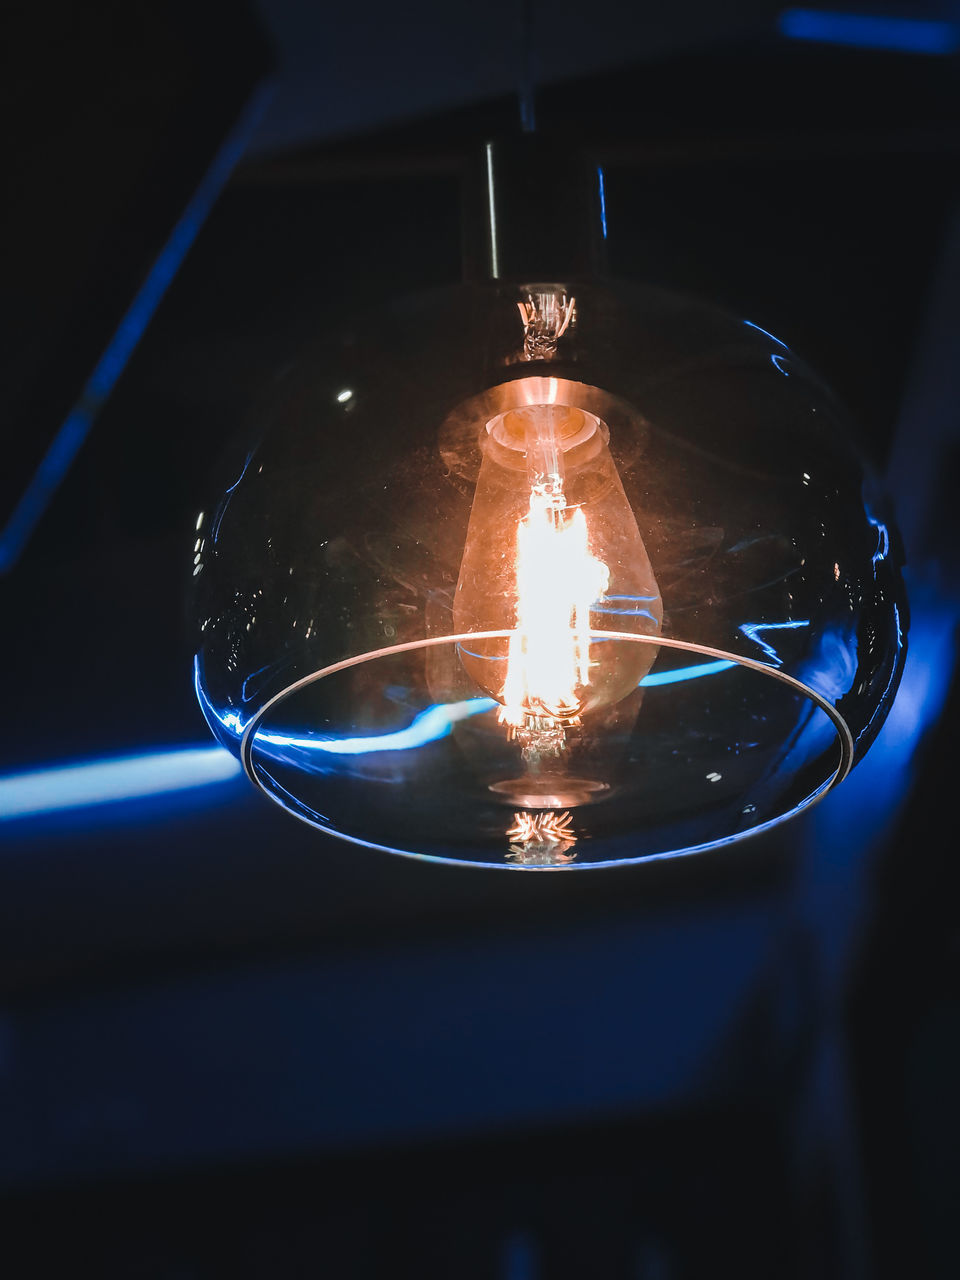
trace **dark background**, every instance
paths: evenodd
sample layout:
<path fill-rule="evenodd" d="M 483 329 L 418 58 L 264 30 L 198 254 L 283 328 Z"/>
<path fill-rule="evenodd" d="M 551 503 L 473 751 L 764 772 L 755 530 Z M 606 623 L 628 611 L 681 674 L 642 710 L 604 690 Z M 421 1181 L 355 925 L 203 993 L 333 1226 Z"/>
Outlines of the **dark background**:
<path fill-rule="evenodd" d="M 909 17 L 912 28 L 826 26 L 817 42 L 788 38 L 779 6 L 752 0 L 729 5 L 372 5 L 59 3 L 13 11 L 4 43 L 5 168 L 11 180 L 3 245 L 5 463 L 0 474 L 0 650 L 4 687 L 0 767 L 0 1197 L 8 1274 L 160 1278 L 314 1276 L 702 1278 L 956 1275 L 960 941 L 952 901 L 955 656 L 960 344 L 959 12 L 950 4 L 848 6 L 853 15 Z M 210 742 L 192 692 L 187 597 L 196 514 L 214 497 L 219 461 L 250 408 L 309 338 L 355 308 L 460 278 L 460 171 L 481 140 L 517 130 L 525 13 L 531 16 L 538 124 L 594 148 L 606 169 L 612 272 L 712 298 L 795 346 L 839 390 L 894 496 L 906 547 L 913 629 L 902 690 L 876 747 L 839 792 L 782 831 L 725 852 L 585 876 L 508 876 L 410 862 L 321 838 L 233 780 L 155 796 L 3 818 L 3 797 L 23 774 Z"/>

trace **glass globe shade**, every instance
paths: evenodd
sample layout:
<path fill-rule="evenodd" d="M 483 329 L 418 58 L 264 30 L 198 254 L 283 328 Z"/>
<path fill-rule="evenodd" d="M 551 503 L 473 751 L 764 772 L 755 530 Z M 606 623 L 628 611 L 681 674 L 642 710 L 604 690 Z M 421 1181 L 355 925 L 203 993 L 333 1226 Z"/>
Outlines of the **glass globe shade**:
<path fill-rule="evenodd" d="M 905 655 L 906 605 L 891 526 L 833 397 L 812 372 L 772 335 L 719 309 L 657 290 L 594 280 L 466 285 L 398 302 L 305 351 L 256 425 L 259 439 L 198 529 L 195 561 L 197 694 L 211 729 L 271 800 L 326 833 L 401 854 L 498 868 L 585 868 L 707 850 L 764 830 L 805 809 L 838 783 L 870 746 L 892 701 Z"/>

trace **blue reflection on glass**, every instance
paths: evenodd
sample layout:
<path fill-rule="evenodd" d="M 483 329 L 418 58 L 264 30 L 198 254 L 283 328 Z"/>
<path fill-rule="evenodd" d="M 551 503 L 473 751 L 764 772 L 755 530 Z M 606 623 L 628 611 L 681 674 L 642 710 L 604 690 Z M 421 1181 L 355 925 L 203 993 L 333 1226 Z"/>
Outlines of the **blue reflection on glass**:
<path fill-rule="evenodd" d="M 457 703 L 432 705 L 416 715 L 408 727 L 385 734 L 344 737 L 298 736 L 261 730 L 256 733 L 257 745 L 318 751 L 330 755 L 362 755 L 419 748 L 449 736 L 455 723 L 494 709 L 500 704 L 492 698 L 472 698 Z M 649 674 L 640 681 L 638 687 L 645 689 L 667 686 L 721 673 L 738 665 L 734 660 L 722 659 Z M 230 732 L 239 735 L 243 730 L 237 713 L 218 713 L 204 695 L 199 680 L 199 667 L 195 660 L 195 683 L 198 697 L 205 712 Z M 746 624 L 741 628 L 778 666 L 782 662 L 775 650 L 759 638 L 758 631 L 809 626 L 807 620 L 773 624 Z M 498 661 L 494 655 L 474 653 L 458 642 L 457 650 L 477 658 Z M 613 597 L 614 600 L 637 601 L 651 597 Z"/>
<path fill-rule="evenodd" d="M 772 354 L 770 358 L 775 368 L 785 376 L 789 376 L 789 371 L 782 364 L 784 357 L 778 354 Z"/>
<path fill-rule="evenodd" d="M 734 667 L 739 664 L 731 660 L 718 660 L 713 662 L 697 664 L 692 666 L 648 674 L 639 683 L 639 688 L 661 687 L 719 673 Z"/>
<path fill-rule="evenodd" d="M 960 30 L 953 22 L 797 8 L 782 11 L 779 20 L 779 28 L 782 35 L 788 38 L 857 47 L 879 49 L 926 55 L 943 55 L 955 52 L 960 44 Z"/>
<path fill-rule="evenodd" d="M 448 736 L 457 722 L 491 710 L 499 704 L 495 700 L 488 698 L 475 698 L 456 703 L 433 705 L 417 715 L 407 728 L 386 734 L 347 738 L 295 737 L 281 734 L 261 732 L 257 734 L 257 742 L 273 746 L 307 748 L 338 755 L 354 755 L 403 750 L 420 747 Z"/>
<path fill-rule="evenodd" d="M 457 654 L 465 654 L 473 658 L 484 661 L 499 662 L 503 661 L 502 655 L 490 654 L 483 654 L 470 650 L 462 642 L 457 642 Z"/>
<path fill-rule="evenodd" d="M 384 734 L 344 737 L 298 736 L 261 730 L 255 735 L 259 746 L 301 749 L 321 752 L 327 755 L 362 755 L 419 748 L 449 736 L 455 723 L 494 709 L 498 704 L 494 699 L 477 697 L 450 704 L 433 704 L 417 714 L 407 727 Z M 738 665 L 733 659 L 722 659 L 648 674 L 639 683 L 640 688 L 647 689 L 672 685 L 721 673 Z M 237 712 L 217 712 L 204 692 L 199 677 L 199 661 L 194 659 L 194 680 L 198 699 L 212 728 L 214 722 L 232 735 L 239 736 L 243 730 L 241 718 Z M 779 623 L 745 623 L 739 629 L 759 647 L 771 662 L 779 667 L 783 662 L 776 650 L 759 636 L 761 632 L 809 627 L 808 619 Z M 654 597 L 615 596 L 607 598 L 615 604 L 626 602 L 627 608 L 610 608 L 607 612 L 650 616 L 646 610 L 633 607 Z M 495 655 L 475 653 L 458 641 L 457 650 L 479 659 L 499 661 Z"/>
<path fill-rule="evenodd" d="M 767 337 L 780 346 L 785 350 L 789 350 L 786 344 L 763 328 L 748 320 L 744 320 L 743 324 L 753 329 Z"/>
<path fill-rule="evenodd" d="M 926 582 L 908 579 L 911 605 L 910 646 L 906 653 L 902 678 L 888 716 L 868 754 L 846 780 L 836 795 L 818 811 L 812 848 L 830 851 L 830 857 L 817 860 L 821 874 L 829 874 L 845 861 L 851 861 L 869 847 L 871 841 L 888 839 L 900 807 L 924 759 L 916 750 L 944 710 L 957 666 L 957 602 L 944 599 Z M 885 691 L 876 714 L 880 715 L 889 690 Z M 871 731 L 872 721 L 863 732 Z"/>
<path fill-rule="evenodd" d="M 228 505 L 230 496 L 242 481 L 253 457 L 255 451 L 251 450 L 247 454 L 239 475 L 232 485 L 227 488 L 219 504 L 212 523 L 210 534 L 211 545 L 215 545 L 218 538 L 220 526 Z"/>
<path fill-rule="evenodd" d="M 760 638 L 760 633 L 781 630 L 792 630 L 810 626 L 809 620 L 794 620 L 780 623 L 750 623 L 742 624 L 739 629 L 745 636 L 757 645 L 768 659 L 778 667 L 782 665 L 782 659 L 774 647 Z"/>
<path fill-rule="evenodd" d="M 606 241 L 608 232 L 607 225 L 607 219 L 605 195 L 605 178 L 602 166 L 597 167 L 600 208 L 602 236 Z"/>
<path fill-rule="evenodd" d="M 591 605 L 591 613 L 623 616 L 644 617 L 657 621 L 646 605 L 656 600 L 657 596 L 604 595 L 600 601 Z"/>
<path fill-rule="evenodd" d="M 199 654 L 194 657 L 194 689 L 202 711 L 212 731 L 218 737 L 217 728 L 222 728 L 233 738 L 238 738 L 242 735 L 244 728 L 244 723 L 238 713 L 233 711 L 218 711 L 211 701 L 203 687 L 200 678 Z"/>
<path fill-rule="evenodd" d="M 799 679 L 835 705 L 852 689 L 857 673 L 858 642 L 855 627 L 836 625 L 824 627 L 817 635 L 811 647 L 811 651 L 793 673 Z"/>
<path fill-rule="evenodd" d="M 856 735 L 855 746 L 867 734 L 871 732 L 875 720 L 886 713 L 887 701 L 892 686 L 900 673 L 901 667 L 901 656 L 904 650 L 906 638 L 903 629 L 899 608 L 895 604 L 893 608 L 897 637 L 897 660 L 893 663 L 888 681 L 872 715 L 862 730 Z"/>
<path fill-rule="evenodd" d="M 886 524 L 870 512 L 867 507 L 867 515 L 868 523 L 877 530 L 878 538 L 878 547 L 871 557 L 874 569 L 889 555 L 891 543 L 889 530 Z"/>
<path fill-rule="evenodd" d="M 342 738 L 313 736 L 307 737 L 261 731 L 256 734 L 257 745 L 314 750 L 333 755 L 357 755 L 413 749 L 430 744 L 449 735 L 455 723 L 495 709 L 499 704 L 492 698 L 474 698 L 451 704 L 435 704 L 420 712 L 408 727 L 385 734 Z M 659 687 L 719 673 L 737 665 L 733 660 L 721 660 L 648 675 L 639 683 L 641 688 Z"/>
<path fill-rule="evenodd" d="M 87 761 L 0 777 L 0 821 L 82 808 L 182 791 L 234 779 L 242 772 L 239 763 L 227 750 L 216 745 L 142 753 L 119 758 Z"/>

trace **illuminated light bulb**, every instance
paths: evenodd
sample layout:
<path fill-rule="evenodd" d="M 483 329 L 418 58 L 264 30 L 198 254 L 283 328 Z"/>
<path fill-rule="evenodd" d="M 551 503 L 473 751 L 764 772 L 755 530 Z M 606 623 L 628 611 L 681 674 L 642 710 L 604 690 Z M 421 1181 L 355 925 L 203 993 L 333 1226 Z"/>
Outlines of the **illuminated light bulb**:
<path fill-rule="evenodd" d="M 594 788 L 556 786 L 570 732 L 579 730 L 585 717 L 622 700 L 635 690 L 656 659 L 657 646 L 604 639 L 599 631 L 655 636 L 663 623 L 660 595 L 636 521 L 610 453 L 608 427 L 594 414 L 568 405 L 541 403 L 506 411 L 487 423 L 480 442 L 483 454 L 454 601 L 453 620 L 456 633 L 504 631 L 508 635 L 461 643 L 460 660 L 471 679 L 500 704 L 498 718 L 508 735 L 519 742 L 529 774 L 550 770 L 540 789 L 528 780 L 502 785 L 507 797 L 531 807 L 580 803 Z"/>
<path fill-rule="evenodd" d="M 607 566 L 590 554 L 586 521 L 581 508 L 568 512 L 561 484 L 536 484 L 532 487 L 529 512 L 518 524 L 516 559 L 516 628 L 509 640 L 507 667 L 502 694 L 501 722 L 518 729 L 530 716 L 578 723 L 584 692 L 590 684 L 589 617 L 592 603 L 603 598 L 610 578 Z"/>

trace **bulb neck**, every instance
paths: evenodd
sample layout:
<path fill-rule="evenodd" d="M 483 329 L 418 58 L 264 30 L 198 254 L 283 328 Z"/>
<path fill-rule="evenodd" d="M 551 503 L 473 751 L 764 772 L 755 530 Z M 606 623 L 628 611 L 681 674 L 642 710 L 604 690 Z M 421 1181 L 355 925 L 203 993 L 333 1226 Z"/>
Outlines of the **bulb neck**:
<path fill-rule="evenodd" d="M 606 220 L 602 169 L 573 147 L 537 133 L 485 143 L 468 167 L 465 185 L 463 239 L 465 278 L 470 282 L 496 280 L 517 282 L 554 281 L 603 275 L 606 267 Z"/>

